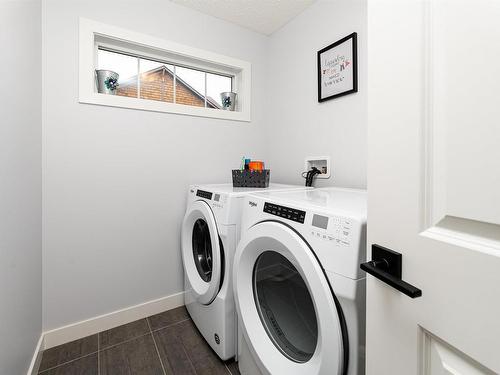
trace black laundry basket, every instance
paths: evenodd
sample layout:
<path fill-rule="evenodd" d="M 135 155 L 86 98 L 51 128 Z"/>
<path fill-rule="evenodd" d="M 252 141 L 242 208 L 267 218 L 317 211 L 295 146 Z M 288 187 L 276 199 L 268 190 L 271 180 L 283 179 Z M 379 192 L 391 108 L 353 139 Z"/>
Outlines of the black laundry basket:
<path fill-rule="evenodd" d="M 270 176 L 270 170 L 266 169 L 262 171 L 238 170 L 232 170 L 232 175 L 233 187 L 245 187 L 262 188 L 266 188 L 269 186 Z"/>

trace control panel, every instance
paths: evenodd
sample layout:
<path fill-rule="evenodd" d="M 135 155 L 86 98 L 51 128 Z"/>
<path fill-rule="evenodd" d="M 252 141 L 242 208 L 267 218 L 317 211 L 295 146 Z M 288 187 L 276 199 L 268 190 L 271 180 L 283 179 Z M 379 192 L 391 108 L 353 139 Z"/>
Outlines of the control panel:
<path fill-rule="evenodd" d="M 201 190 L 197 190 L 196 195 L 196 196 L 210 200 L 212 199 L 212 193 L 210 192 L 205 191 Z"/>
<path fill-rule="evenodd" d="M 227 200 L 227 196 L 223 194 L 218 193 L 214 193 L 213 196 L 211 204 L 211 207 L 216 209 L 220 209 L 224 208 L 224 206 Z"/>
<path fill-rule="evenodd" d="M 352 226 L 352 219 L 341 217 L 328 217 L 314 214 L 312 222 L 311 235 L 319 239 L 326 241 L 330 241 L 334 243 L 338 246 L 346 246 L 344 247 L 350 246 Z"/>
<path fill-rule="evenodd" d="M 295 209 L 266 202 L 264 206 L 263 212 L 267 213 L 291 220 L 300 223 L 304 224 L 305 216 L 306 212 L 304 211 Z"/>

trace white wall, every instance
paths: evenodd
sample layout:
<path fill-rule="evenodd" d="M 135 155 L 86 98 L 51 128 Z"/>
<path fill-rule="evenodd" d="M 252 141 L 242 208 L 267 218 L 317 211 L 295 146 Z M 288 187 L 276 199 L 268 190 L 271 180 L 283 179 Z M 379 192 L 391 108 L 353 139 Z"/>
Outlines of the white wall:
<path fill-rule="evenodd" d="M 305 155 L 331 155 L 334 176 L 329 180 L 319 181 L 318 185 L 366 186 L 366 0 L 320 0 L 269 38 L 166 1 L 89 1 L 43 0 L 44 84 L 43 146 L 44 150 L 43 186 L 44 217 L 43 278 L 43 324 L 45 330 L 58 327 L 178 292 L 183 289 L 179 239 L 180 226 L 185 207 L 186 190 L 189 183 L 230 181 L 230 169 L 238 166 L 241 155 L 264 157 L 271 168 L 273 181 L 304 184 L 301 176 Z M 250 61 L 252 65 L 252 124 L 81 104 L 78 103 L 78 17 L 84 17 Z M 317 104 L 316 51 L 353 31 L 358 31 L 359 55 L 359 93 L 320 104 Z"/>
<path fill-rule="evenodd" d="M 255 33 L 163 0 L 133 1 L 90 1 L 45 0 L 44 5 L 44 93 L 45 104 L 43 125 L 44 143 L 44 255 L 43 259 L 44 329 L 50 329 L 178 292 L 183 290 L 179 236 L 188 183 L 230 181 L 230 170 L 238 165 L 242 155 L 262 156 L 263 112 L 267 73 L 266 58 L 267 38 Z M 252 65 L 252 124 L 81 104 L 78 103 L 78 20 L 80 16 L 250 61 Z"/>
<path fill-rule="evenodd" d="M 367 101 L 366 88 L 366 57 L 367 25 L 366 0 L 317 0 L 314 4 L 270 37 L 269 45 L 268 88 L 266 99 L 266 111 L 267 136 L 269 140 L 266 159 L 272 171 L 273 178 L 289 183 L 303 183 L 300 173 L 304 170 L 304 157 L 330 155 L 333 175 L 330 179 L 316 181 L 316 186 L 333 186 L 366 187 L 366 131 L 367 127 L 366 112 Z M 358 32 L 358 93 L 353 94 L 321 103 L 317 103 L 317 51 L 353 32 Z"/>
<path fill-rule="evenodd" d="M 41 40 L 40 36 L 41 26 L 40 1 L 18 1 L 0 1 L 0 43 L 3 52 L 0 62 L 2 81 L 0 88 L 0 304 L 0 374 L 21 374 L 26 372 L 41 333 L 41 187 Z"/>

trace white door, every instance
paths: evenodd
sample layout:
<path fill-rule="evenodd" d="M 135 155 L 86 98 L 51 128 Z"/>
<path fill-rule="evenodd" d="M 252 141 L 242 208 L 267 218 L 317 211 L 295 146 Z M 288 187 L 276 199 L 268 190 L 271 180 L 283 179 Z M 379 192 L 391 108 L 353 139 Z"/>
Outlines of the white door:
<path fill-rule="evenodd" d="M 215 218 L 209 205 L 201 200 L 192 202 L 187 210 L 183 221 L 181 239 L 182 255 L 185 277 L 189 282 L 189 290 L 186 292 L 192 293 L 197 302 L 206 305 L 211 303 L 215 298 L 220 290 L 222 273 L 222 249 Z"/>
<path fill-rule="evenodd" d="M 368 243 L 382 245 L 402 254 L 402 279 L 422 290 L 422 296 L 412 299 L 372 276 L 367 277 L 367 375 L 406 375 L 483 374 L 500 373 L 500 0 L 459 1 L 455 0 L 368 0 L 369 134 Z"/>

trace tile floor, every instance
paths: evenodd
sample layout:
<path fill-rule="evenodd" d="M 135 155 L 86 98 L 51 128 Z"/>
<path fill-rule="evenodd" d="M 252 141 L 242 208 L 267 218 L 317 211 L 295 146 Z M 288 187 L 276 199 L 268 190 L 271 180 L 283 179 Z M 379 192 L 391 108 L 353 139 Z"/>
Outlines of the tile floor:
<path fill-rule="evenodd" d="M 237 364 L 233 362 L 224 362 L 219 359 L 202 337 L 189 317 L 185 307 L 180 307 L 169 311 L 143 319 L 44 351 L 42 357 L 39 374 L 46 375 L 166 375 L 174 374 L 212 375 L 239 375 Z"/>

